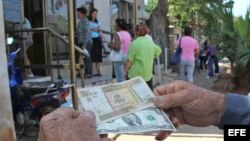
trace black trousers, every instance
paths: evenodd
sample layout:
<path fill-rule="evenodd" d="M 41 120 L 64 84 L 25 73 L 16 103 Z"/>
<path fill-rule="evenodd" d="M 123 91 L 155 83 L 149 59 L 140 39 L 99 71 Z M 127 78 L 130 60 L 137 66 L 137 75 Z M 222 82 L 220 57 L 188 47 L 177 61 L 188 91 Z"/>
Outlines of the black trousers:
<path fill-rule="evenodd" d="M 148 81 L 146 81 L 146 82 L 148 86 L 149 86 L 152 91 L 153 89 L 153 79 L 152 79 Z"/>
<path fill-rule="evenodd" d="M 200 68 L 201 70 L 205 69 L 206 71 L 207 67 L 206 63 L 207 59 L 207 56 L 201 56 L 199 57 L 200 61 Z"/>
<path fill-rule="evenodd" d="M 215 73 L 219 73 L 219 68 L 218 57 L 216 55 L 214 59 L 215 67 Z"/>
<path fill-rule="evenodd" d="M 85 73 L 88 75 L 92 75 L 92 62 L 91 57 L 87 57 L 84 59 L 85 67 Z M 75 51 L 75 54 L 76 64 L 79 64 L 80 54 L 79 52 Z M 89 53 L 90 55 L 92 50 L 91 49 L 92 43 L 90 42 L 87 43 L 87 48 L 86 48 Z M 81 49 L 83 46 L 83 45 L 84 44 L 80 43 L 78 44 Z"/>

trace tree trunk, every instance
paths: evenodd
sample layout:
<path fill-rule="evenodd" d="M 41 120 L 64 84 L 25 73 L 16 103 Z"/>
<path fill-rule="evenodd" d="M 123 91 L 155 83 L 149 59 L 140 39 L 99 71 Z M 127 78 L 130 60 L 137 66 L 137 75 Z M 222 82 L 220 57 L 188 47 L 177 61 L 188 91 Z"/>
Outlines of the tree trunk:
<path fill-rule="evenodd" d="M 161 62 L 161 63 L 165 63 L 165 59 L 164 48 L 169 47 L 169 25 L 167 17 L 168 9 L 168 0 L 158 0 L 158 2 L 157 6 L 153 11 L 150 16 L 149 23 L 150 31 L 155 42 L 157 44 L 161 47 L 163 52 L 160 58 Z"/>

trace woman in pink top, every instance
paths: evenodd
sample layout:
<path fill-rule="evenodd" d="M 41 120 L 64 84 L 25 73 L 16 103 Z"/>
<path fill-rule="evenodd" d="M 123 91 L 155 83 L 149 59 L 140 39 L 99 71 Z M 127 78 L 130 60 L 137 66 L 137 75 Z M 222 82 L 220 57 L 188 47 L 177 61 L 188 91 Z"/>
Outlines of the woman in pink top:
<path fill-rule="evenodd" d="M 193 83 L 193 74 L 195 66 L 195 58 L 199 53 L 199 45 L 198 41 L 191 36 L 192 32 L 192 29 L 189 27 L 185 27 L 184 31 L 184 35 L 179 41 L 180 45 L 182 49 L 181 60 L 179 67 L 180 75 L 180 80 L 184 80 Z M 186 76 L 185 74 L 186 71 Z"/>
<path fill-rule="evenodd" d="M 121 48 L 123 53 L 122 59 L 123 58 L 121 62 L 114 62 L 113 65 L 117 81 L 118 82 L 126 81 L 125 80 L 125 71 L 124 73 L 125 62 L 127 58 L 128 51 L 131 43 L 131 37 L 129 33 L 128 31 L 127 33 L 127 22 L 123 19 L 116 19 L 116 24 L 115 28 L 117 32 L 118 33 L 114 34 L 114 41 L 113 43 L 108 45 L 109 47 L 110 48 L 119 51 Z"/>

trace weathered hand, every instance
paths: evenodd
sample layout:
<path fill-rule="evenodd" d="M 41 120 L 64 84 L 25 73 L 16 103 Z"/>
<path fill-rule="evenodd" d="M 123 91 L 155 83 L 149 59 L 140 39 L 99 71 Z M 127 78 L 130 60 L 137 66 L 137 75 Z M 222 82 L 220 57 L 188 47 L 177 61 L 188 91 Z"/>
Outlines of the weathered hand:
<path fill-rule="evenodd" d="M 93 113 L 91 112 L 86 112 L 82 113 L 74 110 L 72 109 L 64 109 L 60 108 L 47 115 L 41 119 L 40 124 L 39 141 L 100 141 L 100 136 L 97 134 L 95 126 L 95 118 Z"/>
<path fill-rule="evenodd" d="M 219 126 L 218 125 L 221 117 L 224 110 L 225 102 L 225 95 L 213 92 L 199 87 L 187 82 L 183 81 L 175 81 L 175 82 L 155 88 L 154 92 L 156 96 L 155 101 L 155 105 L 165 110 L 165 112 L 169 115 L 171 119 L 177 127 L 181 124 L 187 124 L 193 126 L 201 127 L 205 127 L 211 125 Z M 161 140 L 165 138 L 169 135 L 169 132 L 161 132 L 156 138 L 157 140 Z"/>

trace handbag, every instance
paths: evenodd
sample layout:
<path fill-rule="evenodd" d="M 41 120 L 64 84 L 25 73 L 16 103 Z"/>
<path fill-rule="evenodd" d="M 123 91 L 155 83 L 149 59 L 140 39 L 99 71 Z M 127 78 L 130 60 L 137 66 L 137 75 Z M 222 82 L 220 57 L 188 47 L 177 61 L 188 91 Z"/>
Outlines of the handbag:
<path fill-rule="evenodd" d="M 122 49 L 121 49 L 118 51 L 116 51 L 112 49 L 109 55 L 109 60 L 112 62 L 121 62 L 122 60 Z"/>
<path fill-rule="evenodd" d="M 181 38 L 178 46 L 175 52 L 172 56 L 170 62 L 171 65 L 179 65 L 180 63 L 182 51 L 181 44 Z"/>
<path fill-rule="evenodd" d="M 117 50 L 112 49 L 109 55 L 109 57 L 108 57 L 111 62 L 121 62 L 122 60 L 123 51 L 122 50 L 122 44 L 119 51 L 115 51 Z M 121 37 L 119 33 L 117 33 L 120 38 L 121 40 Z"/>

